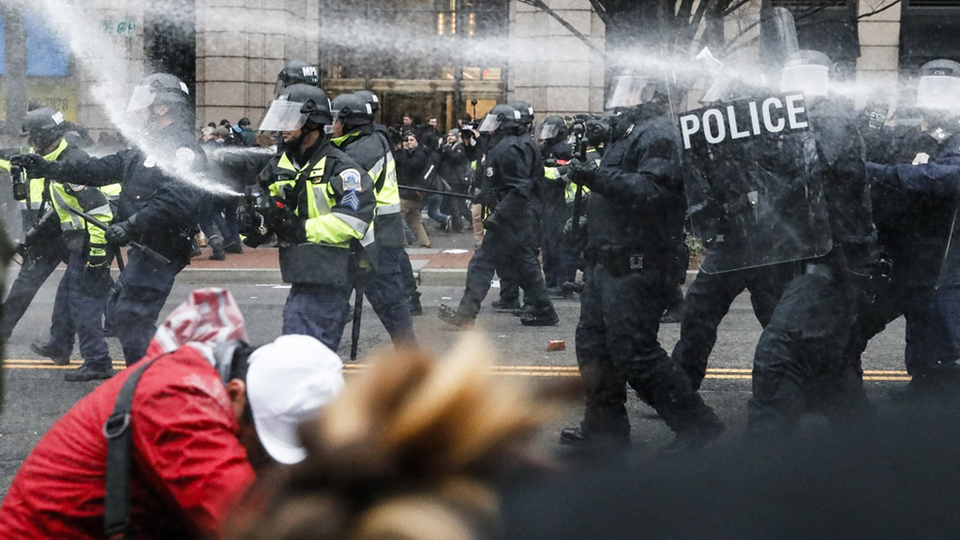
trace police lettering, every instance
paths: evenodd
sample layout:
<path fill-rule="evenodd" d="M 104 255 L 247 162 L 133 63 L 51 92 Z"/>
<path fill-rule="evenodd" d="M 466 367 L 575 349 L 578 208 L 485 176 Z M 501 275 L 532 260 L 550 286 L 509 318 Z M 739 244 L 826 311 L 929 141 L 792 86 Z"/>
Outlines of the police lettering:
<path fill-rule="evenodd" d="M 783 96 L 777 96 L 739 101 L 692 111 L 679 117 L 679 123 L 685 149 L 689 149 L 695 144 L 719 144 L 729 140 L 737 140 L 765 134 L 773 134 L 788 130 L 800 130 L 808 128 L 804 98 L 802 94 L 792 94 Z"/>

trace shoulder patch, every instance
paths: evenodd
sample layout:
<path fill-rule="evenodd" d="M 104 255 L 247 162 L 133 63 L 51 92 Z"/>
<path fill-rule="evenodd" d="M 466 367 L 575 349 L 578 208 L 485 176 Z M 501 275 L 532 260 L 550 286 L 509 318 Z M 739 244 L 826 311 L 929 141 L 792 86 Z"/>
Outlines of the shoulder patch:
<path fill-rule="evenodd" d="M 339 176 L 342 182 L 343 191 L 362 191 L 361 174 L 358 170 L 350 168 L 343 171 L 339 174 Z"/>
<path fill-rule="evenodd" d="M 491 167 L 487 167 L 485 172 L 487 177 L 492 177 L 494 174 L 494 169 Z"/>

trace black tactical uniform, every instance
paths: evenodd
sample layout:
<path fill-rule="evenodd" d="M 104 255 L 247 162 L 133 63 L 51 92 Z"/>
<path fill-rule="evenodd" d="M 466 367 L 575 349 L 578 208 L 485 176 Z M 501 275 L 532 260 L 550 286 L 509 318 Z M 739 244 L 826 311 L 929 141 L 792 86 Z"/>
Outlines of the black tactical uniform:
<path fill-rule="evenodd" d="M 340 96 L 333 101 L 334 115 L 343 126 L 344 134 L 333 139 L 333 143 L 361 166 L 370 175 L 377 198 L 377 212 L 374 220 L 376 249 L 378 260 L 374 277 L 368 280 L 364 287 L 365 294 L 395 344 L 416 345 L 416 340 L 410 310 L 404 289 L 403 266 L 402 261 L 405 257 L 403 225 L 396 172 L 396 166 L 388 141 L 372 126 L 372 112 L 364 114 L 363 109 L 367 105 L 359 95 Z"/>
<path fill-rule="evenodd" d="M 487 116 L 503 116 L 490 144 L 489 149 L 481 165 L 482 177 L 479 199 L 488 209 L 488 216 L 484 223 L 486 230 L 483 242 L 475 252 L 469 264 L 465 291 L 457 310 L 441 305 L 440 318 L 458 326 L 472 324 L 490 287 L 495 271 L 499 271 L 503 277 L 515 280 L 524 291 L 526 303 L 532 306 L 531 312 L 520 319 L 523 325 L 555 325 L 558 321 L 557 314 L 547 294 L 539 262 L 534 251 L 534 218 L 531 201 L 534 182 L 542 173 L 542 164 L 534 143 L 527 133 L 517 134 L 519 127 L 519 111 L 505 105 L 499 105 Z"/>
<path fill-rule="evenodd" d="M 682 451 L 698 448 L 723 431 L 722 423 L 691 387 L 689 380 L 658 342 L 659 319 L 675 283 L 677 267 L 681 262 L 685 200 L 680 166 L 678 133 L 659 102 L 643 104 L 620 123 L 619 136 L 608 146 L 598 169 L 589 164 L 574 167 L 572 180 L 585 184 L 591 191 L 587 206 L 587 234 L 585 286 L 581 296 L 581 312 L 576 334 L 577 358 L 586 393 L 586 411 L 581 427 L 563 430 L 561 442 L 610 438 L 616 442 L 628 442 L 630 426 L 625 407 L 626 396 L 625 381 L 656 410 L 678 437 L 672 448 Z"/>
<path fill-rule="evenodd" d="M 843 350 L 856 317 L 857 305 L 863 298 L 863 285 L 878 257 L 876 234 L 872 219 L 869 187 L 866 180 L 864 145 L 854 122 L 851 104 L 837 100 L 813 100 L 807 99 L 808 117 L 815 143 L 815 174 L 822 185 L 834 248 L 826 255 L 800 263 L 796 277 L 789 281 L 758 343 L 754 358 L 753 397 L 749 402 L 747 436 L 757 439 L 774 439 L 793 434 L 809 397 L 820 399 L 826 414 L 835 419 L 844 418 L 847 414 L 871 410 L 859 386 L 849 387 L 844 372 Z"/>
<path fill-rule="evenodd" d="M 198 230 L 199 203 L 202 199 L 201 175 L 206 166 L 206 158 L 186 120 L 185 112 L 189 101 L 186 86 L 176 77 L 166 74 L 149 75 L 135 90 L 127 110 L 149 110 L 151 128 L 145 148 L 132 147 L 113 155 L 51 166 L 50 177 L 76 184 L 98 186 L 121 183 L 123 187 L 114 220 L 107 235 L 107 240 L 122 245 L 133 239 L 166 258 L 168 263 L 149 256 L 139 249 L 130 248 L 128 259 L 106 308 L 106 318 L 119 339 L 128 365 L 138 361 L 144 354 L 155 332 L 156 320 L 173 286 L 175 277 L 189 262 L 192 238 Z M 164 126 L 154 115 L 174 120 Z M 159 105 L 168 109 L 154 109 Z"/>

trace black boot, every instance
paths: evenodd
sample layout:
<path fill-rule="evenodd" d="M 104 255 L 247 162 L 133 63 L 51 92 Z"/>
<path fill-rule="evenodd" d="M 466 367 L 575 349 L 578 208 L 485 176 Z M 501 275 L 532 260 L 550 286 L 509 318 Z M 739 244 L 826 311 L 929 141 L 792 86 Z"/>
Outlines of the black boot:
<path fill-rule="evenodd" d="M 521 316 L 521 324 L 525 326 L 554 326 L 558 324 L 559 320 L 558 314 L 553 306 L 551 306 L 526 315 Z"/>
<path fill-rule="evenodd" d="M 420 301 L 421 292 L 415 291 L 408 299 L 408 305 L 410 312 L 411 316 L 418 316 L 423 315 L 423 310 Z"/>
<path fill-rule="evenodd" d="M 440 319 L 445 322 L 461 328 L 472 328 L 474 325 L 474 319 L 462 315 L 455 309 L 441 303 L 438 314 Z"/>
<path fill-rule="evenodd" d="M 208 243 L 212 249 L 212 253 L 209 257 L 209 260 L 214 260 L 221 261 L 226 259 L 226 255 L 223 244 L 223 239 L 217 235 L 213 235 L 208 239 Z"/>
<path fill-rule="evenodd" d="M 725 430 L 725 425 L 710 407 L 703 404 L 703 408 L 699 411 L 697 421 L 677 432 L 674 440 L 659 451 L 660 456 L 667 458 L 685 456 L 698 451 L 712 441 L 718 438 Z"/>
<path fill-rule="evenodd" d="M 576 426 L 561 429 L 559 440 L 562 445 L 581 447 L 612 448 L 625 448 L 631 445 L 630 432 L 616 433 L 598 432 L 585 429 L 581 426 Z"/>

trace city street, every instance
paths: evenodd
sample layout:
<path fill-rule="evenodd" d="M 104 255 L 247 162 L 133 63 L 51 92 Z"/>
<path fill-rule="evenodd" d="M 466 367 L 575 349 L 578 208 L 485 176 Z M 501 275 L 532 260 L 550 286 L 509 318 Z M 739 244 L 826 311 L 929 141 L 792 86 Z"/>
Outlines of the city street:
<path fill-rule="evenodd" d="M 6 368 L 6 393 L 0 425 L 0 494 L 5 492 L 22 459 L 53 422 L 97 384 L 63 382 L 63 370 L 79 366 L 79 356 L 75 349 L 71 366 L 61 368 L 29 351 L 30 342 L 46 338 L 59 271 L 49 279 L 8 342 Z M 497 296 L 498 288 L 492 288 L 476 326 L 498 350 L 497 373 L 535 383 L 562 377 L 577 377 L 574 338 L 580 303 L 576 300 L 556 300 L 561 323 L 555 327 L 532 328 L 520 326 L 518 317 L 493 312 L 488 306 Z M 282 308 L 289 288 L 279 282 L 279 272 L 273 281 L 263 279 L 275 274 L 269 269 L 243 269 L 243 261 L 258 258 L 269 262 L 273 252 L 230 255 L 225 264 L 206 261 L 208 250 L 180 275 L 163 315 L 183 301 L 191 289 L 207 286 L 222 286 L 231 290 L 244 312 L 251 341 L 255 344 L 267 343 L 280 333 Z M 702 393 L 729 427 L 723 438 L 731 440 L 741 435 L 745 416 L 745 405 L 750 393 L 750 372 L 753 350 L 760 332 L 746 294 L 738 298 L 721 328 Z M 886 392 L 907 380 L 902 364 L 903 322 L 900 318 L 872 342 L 865 358 L 868 392 L 882 410 L 897 406 L 888 399 Z M 462 292 L 462 285 L 422 285 L 424 315 L 413 319 L 420 344 L 440 355 L 450 348 L 461 332 L 439 320 L 436 314 L 439 303 L 456 304 Z M 633 423 L 634 453 L 642 459 L 670 440 L 670 433 L 649 408 L 630 397 L 630 412 Z M 364 357 L 378 348 L 389 346 L 391 341 L 368 303 L 364 310 L 358 363 L 346 362 L 347 381 L 364 366 Z M 578 423 L 583 406 L 576 401 L 560 412 L 555 425 L 544 431 L 539 442 L 550 450 L 560 449 L 555 440 L 560 426 Z M 444 234 L 431 232 L 435 249 L 457 250 L 472 248 L 472 234 Z M 679 324 L 663 324 L 659 335 L 666 350 L 671 350 L 679 334 Z M 804 420 L 803 432 L 815 435 L 827 425 L 822 418 L 809 414 Z M 108 338 L 116 368 L 122 368 L 122 358 L 116 338 Z M 547 342 L 553 340 L 564 340 L 566 350 L 547 352 Z M 339 352 L 342 358 L 349 358 L 349 326 Z M 415 267 L 424 265 L 426 254 L 413 257 Z M 446 280 L 452 279 L 457 270 L 448 268 Z M 227 271 L 215 271 L 217 265 L 231 268 Z"/>

